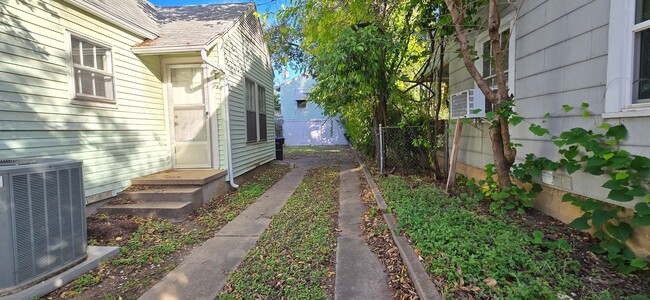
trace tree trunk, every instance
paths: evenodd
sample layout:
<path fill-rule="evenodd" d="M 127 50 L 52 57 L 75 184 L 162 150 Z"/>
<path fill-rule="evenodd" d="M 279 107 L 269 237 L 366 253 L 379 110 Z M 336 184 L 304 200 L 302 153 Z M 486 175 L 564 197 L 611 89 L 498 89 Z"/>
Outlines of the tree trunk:
<path fill-rule="evenodd" d="M 496 107 L 500 106 L 511 99 L 508 95 L 503 59 L 503 49 L 501 49 L 500 18 L 497 0 L 489 0 L 488 5 L 488 31 L 495 68 L 495 77 L 497 85 L 497 90 L 493 91 L 474 64 L 474 56 L 468 40 L 468 34 L 464 25 L 465 21 L 465 8 L 462 0 L 444 0 L 449 10 L 456 33 L 457 38 L 461 52 L 463 61 L 469 73 L 485 96 L 487 100 Z M 492 145 L 494 164 L 498 179 L 500 189 L 513 185 L 510 178 L 510 168 L 514 163 L 516 156 L 516 151 L 511 145 L 508 119 L 498 115 L 497 120 L 493 120 L 490 130 L 490 137 Z"/>

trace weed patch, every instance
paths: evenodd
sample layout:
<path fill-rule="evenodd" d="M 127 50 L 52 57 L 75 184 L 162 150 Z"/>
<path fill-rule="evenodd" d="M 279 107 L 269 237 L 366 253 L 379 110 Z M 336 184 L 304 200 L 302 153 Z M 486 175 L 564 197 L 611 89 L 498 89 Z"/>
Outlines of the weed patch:
<path fill-rule="evenodd" d="M 569 256 L 574 249 L 565 240 L 559 239 L 554 241 L 545 238 L 543 232 L 536 233 L 531 236 L 513 224 L 488 214 L 476 214 L 477 203 L 463 202 L 456 198 L 447 196 L 435 186 L 428 184 L 416 185 L 400 177 L 392 176 L 377 179 L 391 208 L 398 218 L 398 224 L 411 238 L 418 252 L 424 259 L 426 269 L 436 280 L 447 297 L 452 298 L 502 298 L 547 299 L 569 294 L 582 284 L 578 274 L 580 270 L 580 263 Z"/>
<path fill-rule="evenodd" d="M 224 290 L 219 299 L 263 298 L 272 299 L 296 298 L 301 299 L 319 299 L 332 298 L 333 294 L 335 254 L 336 250 L 336 230 L 338 219 L 338 202 L 339 168 L 326 167 L 310 170 L 280 213 L 274 217 L 269 227 L 259 239 L 255 248 L 251 250 L 237 270 L 231 274 Z"/>

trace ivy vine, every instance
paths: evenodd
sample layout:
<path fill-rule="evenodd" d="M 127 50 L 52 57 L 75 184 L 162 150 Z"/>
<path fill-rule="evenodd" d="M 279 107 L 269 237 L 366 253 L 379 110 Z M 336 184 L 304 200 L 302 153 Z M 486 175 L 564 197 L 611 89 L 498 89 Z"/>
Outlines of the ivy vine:
<path fill-rule="evenodd" d="M 608 176 L 609 180 L 601 186 L 608 190 L 607 199 L 614 203 L 637 202 L 634 206 L 634 211 L 627 210 L 621 206 L 568 193 L 563 196 L 562 201 L 571 203 L 583 211 L 582 215 L 568 225 L 581 230 L 594 229 L 594 236 L 599 239 L 598 247 L 594 248 L 594 252 L 604 254 L 619 271 L 628 273 L 649 267 L 646 259 L 637 257 L 626 244 L 636 227 L 650 226 L 650 158 L 632 154 L 620 148 L 621 141 L 628 136 L 628 129 L 622 124 L 601 123 L 597 128 L 598 132 L 581 128 L 572 128 L 557 135 L 552 135 L 543 125 L 530 123 L 528 129 L 537 136 L 549 136 L 558 149 L 561 158 L 557 161 L 528 154 L 523 162 L 513 166 L 512 175 L 520 184 L 499 191 L 493 178 L 494 173 L 493 166 L 487 164 L 486 171 L 487 177 L 476 184 L 471 180 L 467 182 L 473 192 L 473 196 L 461 195 L 475 200 L 488 198 L 492 200 L 491 208 L 496 211 L 515 209 L 523 214 L 523 207 L 532 207 L 532 199 L 543 189 L 533 179 L 541 177 L 543 170 L 554 171 L 562 169 L 571 174 L 579 171 L 596 176 Z M 492 123 L 497 115 L 505 116 L 515 121 L 514 126 L 524 120 L 511 109 L 514 103 L 509 102 L 485 116 Z M 591 117 L 588 103 L 581 103 L 582 117 L 587 118 Z M 562 111 L 569 112 L 575 108 L 565 104 Z M 543 118 L 549 119 L 552 115 L 548 113 Z"/>

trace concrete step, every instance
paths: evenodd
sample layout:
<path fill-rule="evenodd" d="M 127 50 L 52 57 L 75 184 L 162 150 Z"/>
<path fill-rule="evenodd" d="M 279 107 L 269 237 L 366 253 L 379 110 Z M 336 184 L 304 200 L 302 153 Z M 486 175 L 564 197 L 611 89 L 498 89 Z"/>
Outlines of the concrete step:
<path fill-rule="evenodd" d="M 193 209 L 193 203 L 186 201 L 151 201 L 147 202 L 126 204 L 109 205 L 98 208 L 97 212 L 112 215 L 136 215 L 144 217 L 153 217 L 165 219 L 175 222 L 180 222 L 186 219 L 189 214 Z"/>
<path fill-rule="evenodd" d="M 152 188 L 130 191 L 126 191 L 119 194 L 119 197 L 125 199 L 135 202 L 193 202 L 193 209 L 200 207 L 203 202 L 203 195 L 201 187 L 166 187 L 162 188 Z"/>
<path fill-rule="evenodd" d="M 131 179 L 132 185 L 167 186 L 201 186 L 226 176 L 227 172 L 225 170 L 205 169 L 177 169 L 175 170 L 168 170 L 136 178 Z"/>

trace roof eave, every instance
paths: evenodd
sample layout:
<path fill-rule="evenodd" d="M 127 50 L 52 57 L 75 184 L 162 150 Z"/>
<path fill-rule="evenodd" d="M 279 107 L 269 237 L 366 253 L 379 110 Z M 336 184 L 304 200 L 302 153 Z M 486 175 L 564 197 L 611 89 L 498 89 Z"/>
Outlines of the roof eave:
<path fill-rule="evenodd" d="M 199 52 L 206 49 L 206 45 L 187 45 L 183 46 L 156 46 L 134 47 L 131 48 L 132 53 L 139 55 L 156 55 L 177 53 L 190 52 Z"/>
<path fill-rule="evenodd" d="M 117 18 L 104 10 L 84 1 L 80 0 L 65 0 L 77 7 L 92 13 L 105 20 L 130 31 L 142 37 L 150 39 L 154 39 L 158 36 L 156 32 L 150 31 L 135 24 Z"/>

